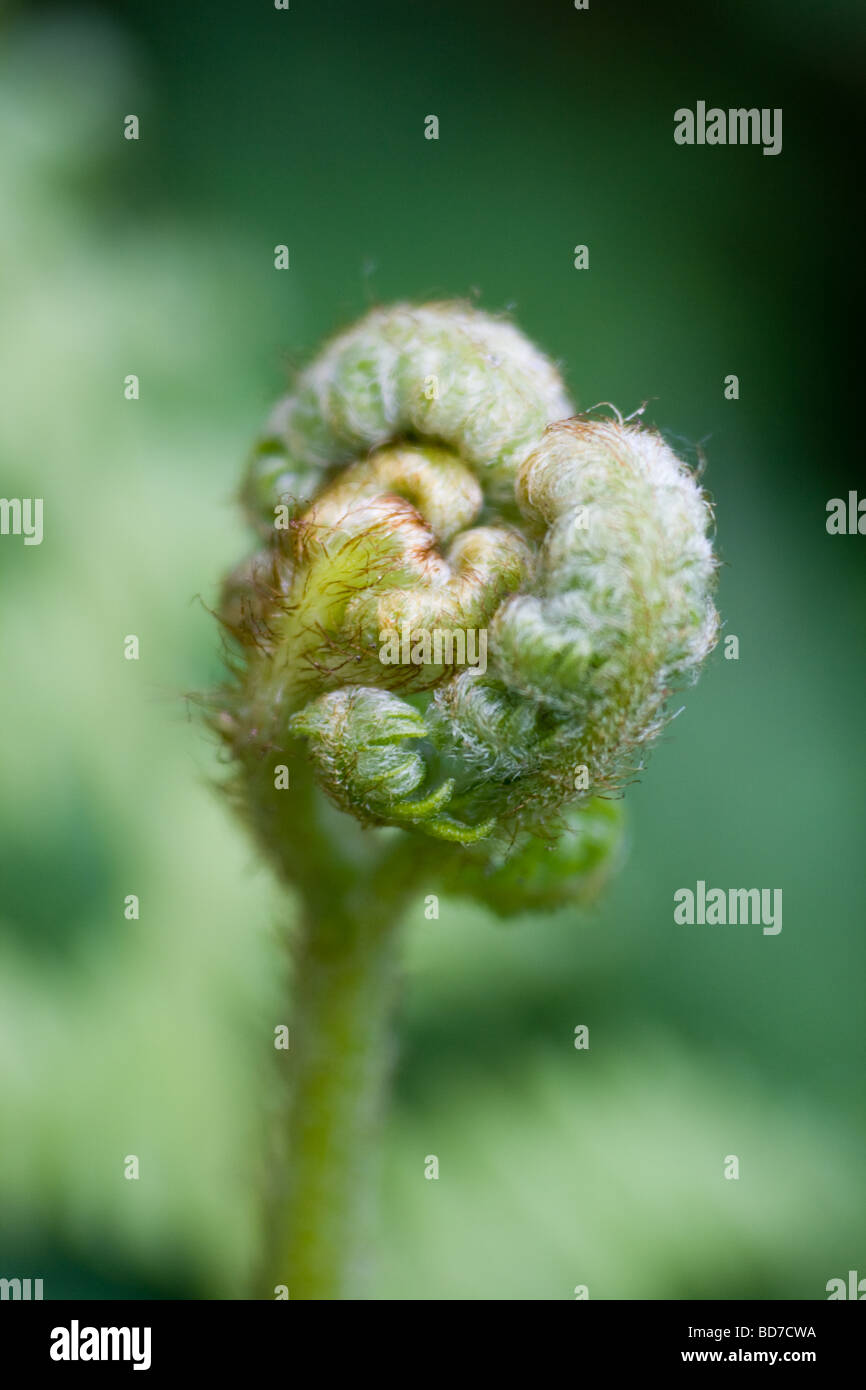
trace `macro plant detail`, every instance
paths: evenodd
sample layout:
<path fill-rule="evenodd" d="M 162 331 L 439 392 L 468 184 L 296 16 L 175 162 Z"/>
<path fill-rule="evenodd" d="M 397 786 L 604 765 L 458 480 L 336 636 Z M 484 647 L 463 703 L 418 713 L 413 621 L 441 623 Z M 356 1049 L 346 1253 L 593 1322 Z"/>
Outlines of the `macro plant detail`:
<path fill-rule="evenodd" d="M 621 825 L 617 792 L 643 763 L 644 751 L 665 725 L 668 696 L 695 678 L 717 635 L 710 507 L 694 477 L 658 434 L 636 422 L 577 415 L 556 369 L 513 325 L 461 304 L 379 308 L 326 345 L 275 409 L 248 466 L 242 496 L 258 545 L 224 583 L 220 610 L 232 675 L 214 701 L 213 719 L 233 764 L 232 795 L 276 869 L 300 896 L 290 1093 L 268 1179 L 265 1256 L 258 1289 L 285 1284 L 294 1298 L 336 1298 L 356 1289 L 364 1242 L 364 1181 L 383 1093 L 396 968 L 395 928 L 412 893 L 441 891 L 472 896 L 501 915 L 580 901 L 595 892 L 617 857 Z M 382 651 L 442 631 L 468 640 L 432 648 L 434 659 L 384 660 Z M 485 666 L 460 658 L 483 631 Z"/>

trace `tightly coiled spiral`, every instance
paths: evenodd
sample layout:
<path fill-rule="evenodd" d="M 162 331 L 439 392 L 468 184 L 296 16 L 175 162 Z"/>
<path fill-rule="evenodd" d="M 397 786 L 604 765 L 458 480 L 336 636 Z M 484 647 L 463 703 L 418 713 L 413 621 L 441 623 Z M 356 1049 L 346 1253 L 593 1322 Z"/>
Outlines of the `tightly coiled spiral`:
<path fill-rule="evenodd" d="M 717 637 L 709 506 L 690 471 L 657 434 L 634 423 L 577 416 L 555 368 L 512 324 L 460 304 L 378 308 L 326 346 L 276 408 L 250 463 L 242 495 L 261 544 L 224 585 L 221 614 L 240 650 L 235 681 L 226 693 L 219 725 L 233 755 L 245 764 L 306 755 L 330 801 L 365 825 L 392 826 L 472 847 L 467 857 L 477 866 L 511 864 L 500 883 L 544 877 L 539 833 L 577 873 L 596 861 L 614 838 L 615 814 L 605 797 L 641 764 L 642 751 L 663 725 L 671 688 L 692 680 Z"/>

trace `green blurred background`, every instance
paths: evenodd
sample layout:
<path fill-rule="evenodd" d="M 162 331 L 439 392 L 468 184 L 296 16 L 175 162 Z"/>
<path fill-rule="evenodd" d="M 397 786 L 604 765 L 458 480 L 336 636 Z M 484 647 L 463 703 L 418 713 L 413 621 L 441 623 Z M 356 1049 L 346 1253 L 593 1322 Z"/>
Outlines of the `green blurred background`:
<path fill-rule="evenodd" d="M 262 1152 L 274 1023 L 286 1017 L 279 894 L 213 788 L 218 756 L 187 696 L 218 680 L 221 654 L 210 606 L 220 574 L 247 546 L 233 495 L 247 448 L 290 371 L 329 333 L 377 301 L 462 295 L 515 318 L 563 366 L 579 405 L 639 406 L 704 473 L 717 507 L 724 631 L 740 637 L 739 662 L 716 656 L 629 796 L 631 857 L 595 909 L 500 925 L 454 901 L 426 922 L 423 882 L 409 917 L 394 1106 L 387 1126 L 379 1257 L 371 1272 L 371 1297 L 414 1299 L 570 1299 L 579 1283 L 595 1298 L 824 1298 L 827 1279 L 865 1268 L 863 1172 L 863 616 L 865 539 L 825 534 L 825 502 L 863 483 L 858 380 L 851 365 L 863 247 L 850 207 L 864 34 L 863 6 L 735 0 L 723 5 L 498 3 L 252 4 L 129 2 L 7 6 L 0 31 L 0 495 L 45 498 L 44 544 L 0 540 L 3 718 L 0 724 L 0 1276 L 44 1277 L 46 1297 L 227 1297 L 240 1295 L 253 1249 L 253 1193 Z M 784 153 L 674 145 L 673 110 L 696 103 L 784 108 Z M 713 885 L 782 887 L 784 929 L 676 927 L 672 892 L 701 878 Z M 274 244 L 290 245 L 291 270 L 273 270 Z M 574 244 L 589 244 L 590 271 L 573 269 Z M 121 138 L 128 112 L 142 121 L 138 143 Z M 574 1026 L 590 1025 L 590 1051 L 574 1051 Z M 140 636 L 141 660 L 122 659 L 127 633 Z M 126 374 L 140 375 L 141 400 L 124 400 Z M 725 1155 L 739 1155 L 740 1181 L 723 1180 Z M 740 401 L 723 399 L 726 374 L 740 376 Z M 140 895 L 141 921 L 123 918 L 128 893 Z M 141 1180 L 124 1180 L 125 1155 L 139 1156 Z M 440 1180 L 424 1180 L 425 1155 L 439 1156 Z M 440 116 L 439 142 L 422 137 L 429 113 Z"/>

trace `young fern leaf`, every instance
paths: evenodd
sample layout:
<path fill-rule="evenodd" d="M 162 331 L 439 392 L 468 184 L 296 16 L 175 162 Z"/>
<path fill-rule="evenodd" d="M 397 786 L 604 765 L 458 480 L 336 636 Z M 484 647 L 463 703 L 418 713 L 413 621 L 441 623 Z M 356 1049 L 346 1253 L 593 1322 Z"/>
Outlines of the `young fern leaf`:
<path fill-rule="evenodd" d="M 327 345 L 276 408 L 250 463 L 242 492 L 258 546 L 224 583 L 220 616 L 231 638 L 232 679 L 220 693 L 214 720 L 236 770 L 233 790 L 260 843 L 299 896 L 288 1150 L 270 1166 L 258 1297 L 288 1287 L 292 1298 L 340 1298 L 356 1288 L 367 1164 L 385 1083 L 388 1020 L 394 996 L 396 926 L 418 884 L 477 899 L 502 916 L 582 900 L 595 891 L 619 856 L 619 790 L 663 725 L 670 690 L 693 679 L 717 637 L 709 506 L 691 473 L 657 434 L 636 424 L 577 416 L 554 366 L 509 323 L 456 303 L 379 308 Z"/>
<path fill-rule="evenodd" d="M 242 766 L 275 754 L 308 757 L 326 796 L 361 823 L 473 846 L 489 868 L 536 854 L 539 837 L 552 879 L 558 838 L 581 845 L 581 808 L 615 845 L 615 814 L 599 819 L 598 800 L 622 786 L 662 727 L 670 690 L 693 679 L 717 637 L 710 507 L 691 473 L 657 434 L 638 425 L 576 416 L 555 368 L 511 324 L 461 304 L 378 308 L 323 349 L 276 408 L 249 467 L 242 493 L 261 545 L 224 589 L 223 615 L 242 652 L 237 681 L 228 693 L 219 726 Z"/>

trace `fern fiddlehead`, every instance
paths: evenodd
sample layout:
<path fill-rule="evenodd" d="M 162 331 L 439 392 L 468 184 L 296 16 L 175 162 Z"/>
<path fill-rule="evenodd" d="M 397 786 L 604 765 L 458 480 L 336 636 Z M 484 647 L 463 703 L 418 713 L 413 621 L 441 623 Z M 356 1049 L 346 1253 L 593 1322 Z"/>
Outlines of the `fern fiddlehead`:
<path fill-rule="evenodd" d="M 669 692 L 694 678 L 717 637 L 710 507 L 691 473 L 658 434 L 635 423 L 577 416 L 555 368 L 513 325 L 462 305 L 433 304 L 376 309 L 325 347 L 275 409 L 248 467 L 242 497 L 258 539 L 257 549 L 224 585 L 221 613 L 234 647 L 234 680 L 224 689 L 216 722 L 239 770 L 237 794 L 275 863 L 306 895 L 311 932 L 331 941 L 323 918 L 339 919 L 342 933 L 388 898 L 385 864 L 403 884 L 388 836 L 401 831 L 415 866 L 450 890 L 477 896 L 500 914 L 559 903 L 589 890 L 617 846 L 619 816 L 611 798 L 663 726 Z M 361 850 L 331 821 L 323 800 L 361 827 L 385 832 L 385 849 Z M 299 795 L 288 811 L 273 788 L 272 767 L 282 761 L 295 768 Z M 330 898 L 322 897 L 321 836 L 330 837 Z M 295 1122 L 316 1099 L 310 1092 L 295 1102 Z"/>

